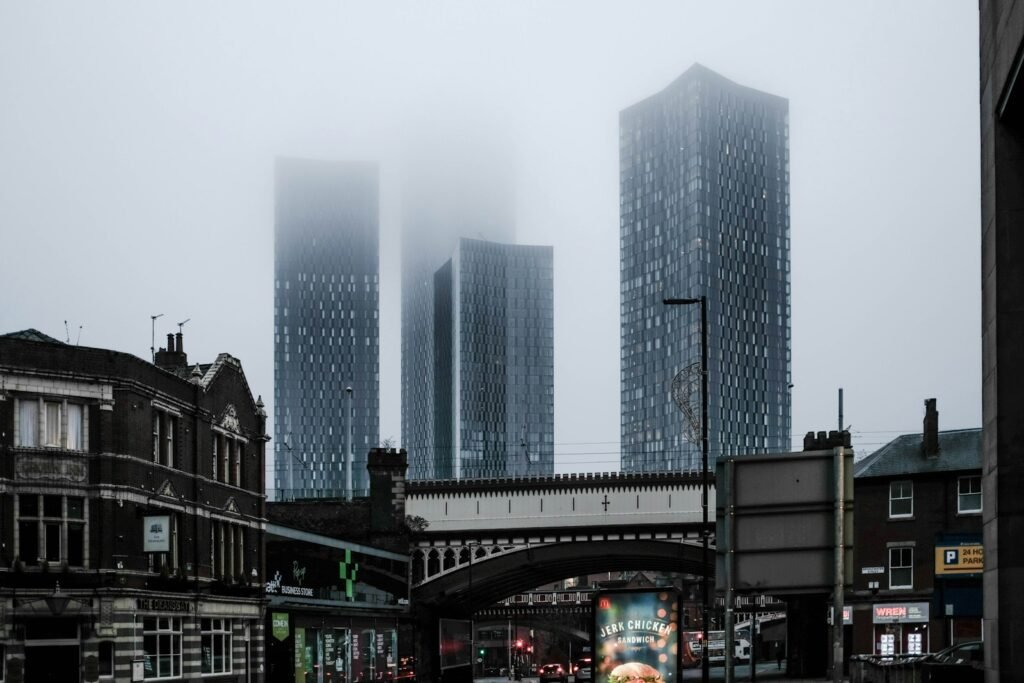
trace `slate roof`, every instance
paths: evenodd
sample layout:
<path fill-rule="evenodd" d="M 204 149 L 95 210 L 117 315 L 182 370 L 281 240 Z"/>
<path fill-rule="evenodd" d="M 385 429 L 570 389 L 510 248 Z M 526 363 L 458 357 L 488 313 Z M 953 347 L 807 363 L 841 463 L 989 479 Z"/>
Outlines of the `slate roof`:
<path fill-rule="evenodd" d="M 856 464 L 854 476 L 858 478 L 871 477 L 882 477 L 982 469 L 982 429 L 951 430 L 938 432 L 939 452 L 937 456 L 925 457 L 922 448 L 923 437 L 921 433 L 901 435 Z"/>
<path fill-rule="evenodd" d="M 49 336 L 33 328 L 23 330 L 0 335 L 7 338 L 30 341 L 51 343 L 64 344 L 64 342 Z"/>

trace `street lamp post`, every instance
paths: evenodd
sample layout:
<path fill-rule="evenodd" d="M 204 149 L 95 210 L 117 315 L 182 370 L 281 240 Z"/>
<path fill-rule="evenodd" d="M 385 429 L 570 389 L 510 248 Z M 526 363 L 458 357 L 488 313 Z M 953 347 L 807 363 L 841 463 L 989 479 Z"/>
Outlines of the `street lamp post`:
<path fill-rule="evenodd" d="M 707 296 L 697 298 L 663 298 L 663 305 L 700 305 L 701 335 L 701 435 L 702 457 L 702 566 L 702 648 L 701 652 L 702 668 L 702 683 L 708 683 L 710 676 L 708 653 L 708 625 L 709 599 L 708 562 L 709 549 L 708 536 L 709 450 L 708 417 L 708 354 L 707 331 Z"/>

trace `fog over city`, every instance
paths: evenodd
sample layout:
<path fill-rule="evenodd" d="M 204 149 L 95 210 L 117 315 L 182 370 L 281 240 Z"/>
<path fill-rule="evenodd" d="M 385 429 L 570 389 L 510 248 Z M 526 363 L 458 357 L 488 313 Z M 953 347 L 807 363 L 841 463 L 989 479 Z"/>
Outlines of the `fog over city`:
<path fill-rule="evenodd" d="M 149 357 L 153 314 L 158 348 L 181 321 L 190 362 L 210 362 L 222 351 L 240 358 L 251 387 L 273 410 L 274 160 L 280 156 L 378 162 L 381 188 L 380 436 L 400 443 L 400 242 L 403 187 L 412 168 L 429 179 L 483 176 L 508 180 L 494 213 L 513 207 L 516 242 L 555 247 L 555 472 L 610 471 L 619 468 L 619 111 L 665 87 L 696 61 L 739 83 L 789 99 L 792 319 L 793 445 L 809 430 L 835 429 L 837 388 L 845 389 L 845 417 L 859 454 L 921 427 L 924 398 L 937 397 L 941 429 L 981 426 L 977 7 L 975 2 L 516 2 L 100 3 L 11 2 L 0 7 L 0 334 L 32 327 L 59 339 Z M 484 216 L 479 195 L 467 187 L 466 198 Z M 699 296 L 700 292 L 666 292 L 666 296 Z"/>

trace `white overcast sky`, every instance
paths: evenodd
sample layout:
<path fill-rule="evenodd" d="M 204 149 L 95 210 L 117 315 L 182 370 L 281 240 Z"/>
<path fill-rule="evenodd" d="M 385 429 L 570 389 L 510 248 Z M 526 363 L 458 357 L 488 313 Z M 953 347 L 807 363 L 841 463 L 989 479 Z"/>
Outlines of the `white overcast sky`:
<path fill-rule="evenodd" d="M 241 358 L 253 391 L 272 401 L 273 157 L 280 155 L 380 161 L 382 185 L 381 437 L 400 437 L 398 194 L 394 175 L 404 139 L 429 134 L 422 121 L 477 122 L 515 149 L 519 242 L 555 246 L 556 472 L 618 469 L 619 410 L 618 111 L 668 84 L 696 61 L 734 80 L 790 99 L 793 421 L 796 443 L 805 431 L 836 428 L 836 388 L 845 387 L 845 417 L 861 454 L 921 425 L 924 398 L 937 397 L 941 428 L 980 427 L 980 281 L 977 4 L 971 0 L 876 2 L 428 2 L 10 2 L 0 4 L 0 332 L 33 327 L 63 340 L 66 319 L 73 341 L 149 356 L 151 315 L 159 313 L 157 342 L 186 318 L 186 349 L 192 361 L 208 362 L 223 350 Z"/>

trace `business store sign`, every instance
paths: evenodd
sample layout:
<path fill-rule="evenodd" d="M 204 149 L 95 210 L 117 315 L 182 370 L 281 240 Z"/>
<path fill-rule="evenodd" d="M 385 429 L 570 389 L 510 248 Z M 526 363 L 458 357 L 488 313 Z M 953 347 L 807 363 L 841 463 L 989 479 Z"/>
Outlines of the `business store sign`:
<path fill-rule="evenodd" d="M 170 548 L 170 516 L 162 515 L 164 516 L 147 516 L 143 518 L 144 526 L 144 538 L 143 540 L 144 552 L 151 553 L 169 552 Z"/>
<path fill-rule="evenodd" d="M 984 565 L 984 549 L 981 543 L 966 543 L 958 545 L 944 545 L 935 547 L 935 574 L 940 576 L 983 573 Z"/>
<path fill-rule="evenodd" d="M 896 623 L 926 623 L 929 619 L 929 602 L 916 602 L 914 603 L 889 603 L 873 605 L 873 623 L 877 624 Z"/>

